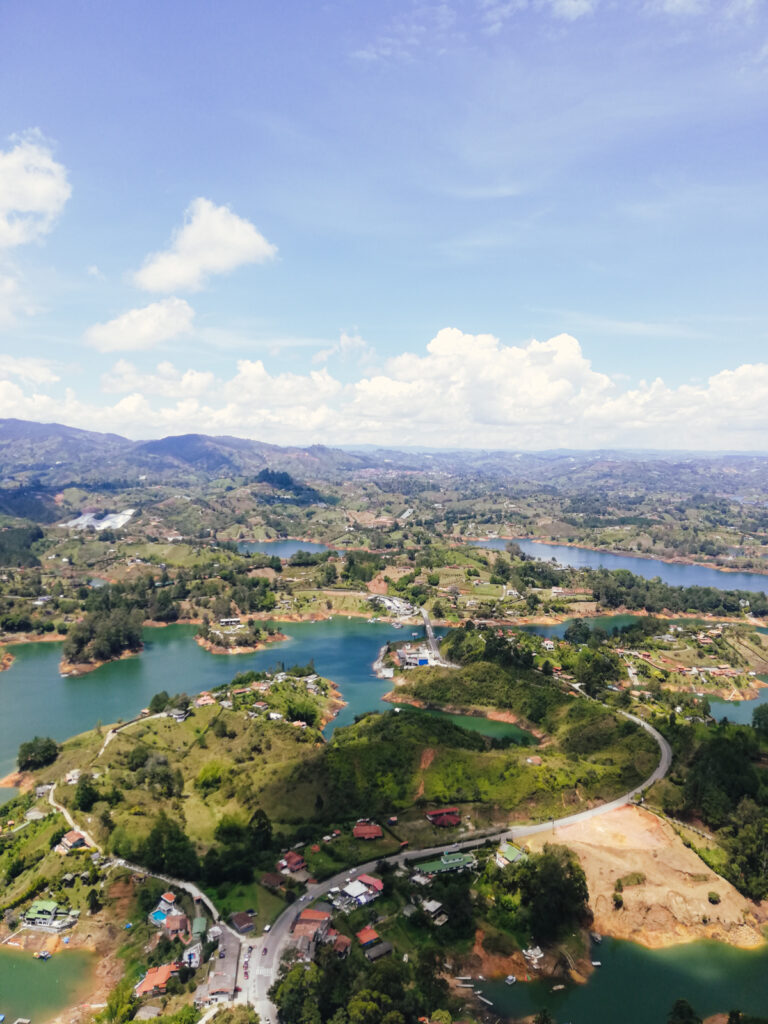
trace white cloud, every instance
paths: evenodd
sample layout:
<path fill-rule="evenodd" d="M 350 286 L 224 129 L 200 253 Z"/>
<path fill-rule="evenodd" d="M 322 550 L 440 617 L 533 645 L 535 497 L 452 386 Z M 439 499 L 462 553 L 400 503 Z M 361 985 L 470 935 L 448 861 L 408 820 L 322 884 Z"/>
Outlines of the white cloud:
<path fill-rule="evenodd" d="M 183 372 L 167 361 L 158 364 L 154 374 L 143 373 L 133 364 L 125 360 L 119 360 L 109 372 L 103 375 L 101 379 L 102 389 L 107 393 L 127 393 L 139 391 L 145 394 L 159 395 L 165 397 L 180 398 L 199 397 L 212 388 L 215 381 L 213 373 L 189 369 Z"/>
<path fill-rule="evenodd" d="M 7 150 L 0 150 L 0 248 L 10 248 L 37 240 L 49 232 L 71 194 L 66 168 L 54 160 L 50 146 L 38 132 L 29 132 L 22 136 L 12 138 L 13 146 Z"/>
<path fill-rule="evenodd" d="M 262 360 L 242 360 L 228 379 L 162 362 L 149 374 L 121 359 L 101 381 L 105 392 L 123 395 L 114 405 L 85 404 L 69 389 L 62 399 L 42 392 L 54 376 L 49 367 L 0 362 L 0 405 L 4 415 L 57 421 L 139 437 L 193 431 L 255 437 L 275 443 L 368 443 L 517 449 L 627 447 L 764 450 L 768 422 L 768 362 L 723 369 L 705 380 L 672 387 L 660 379 L 631 383 L 594 369 L 575 338 L 564 333 L 548 340 L 508 346 L 489 334 L 471 335 L 449 328 L 441 330 L 420 353 L 406 352 L 387 362 L 380 371 L 345 384 L 324 367 L 306 372 L 271 373 Z M 25 388 L 10 378 L 22 378 Z"/>
<path fill-rule="evenodd" d="M 95 324 L 84 333 L 84 341 L 103 352 L 146 349 L 190 331 L 195 312 L 185 300 L 173 297 L 150 304 L 145 307 L 133 309 L 108 322 Z"/>
<path fill-rule="evenodd" d="M 698 14 L 703 12 L 706 6 L 705 0 L 652 0 L 651 7 L 654 10 L 673 15 L 679 15 Z"/>
<path fill-rule="evenodd" d="M 369 363 L 375 356 L 375 350 L 358 334 L 351 335 L 342 331 L 339 341 L 333 345 L 317 352 L 311 360 L 315 363 L 323 363 L 337 357 L 344 361 L 353 361 L 359 363 Z"/>
<path fill-rule="evenodd" d="M 593 13 L 597 5 L 597 0 L 547 0 L 554 16 L 564 19 L 572 21 L 589 14 Z"/>
<path fill-rule="evenodd" d="M 185 223 L 175 234 L 169 249 L 149 255 L 143 267 L 134 274 L 134 281 L 142 289 L 154 292 L 168 292 L 176 290 L 200 290 L 209 275 L 225 273 L 245 264 L 265 262 L 274 258 L 278 250 L 249 221 L 238 216 L 225 206 L 217 206 L 209 200 L 201 197 L 194 200 L 185 212 Z"/>
<path fill-rule="evenodd" d="M 28 383 L 37 384 L 54 383 L 58 381 L 59 377 L 52 369 L 48 360 L 31 357 L 19 357 L 0 353 L 0 377 L 14 376 Z"/>
<path fill-rule="evenodd" d="M 19 277 L 14 273 L 5 273 L 0 270 L 0 329 L 8 327 L 16 322 L 18 314 L 22 313 L 28 315 L 34 312 L 34 307 L 29 298 L 23 290 Z"/>

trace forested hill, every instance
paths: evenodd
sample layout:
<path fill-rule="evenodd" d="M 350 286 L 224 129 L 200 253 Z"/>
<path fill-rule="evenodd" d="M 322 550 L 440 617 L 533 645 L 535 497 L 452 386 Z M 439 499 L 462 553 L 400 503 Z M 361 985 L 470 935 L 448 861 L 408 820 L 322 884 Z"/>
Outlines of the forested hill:
<path fill-rule="evenodd" d="M 15 419 L 0 419 L 0 475 L 15 486 L 32 485 L 54 486 L 75 482 L 131 482 L 144 475 L 153 480 L 202 480 L 229 475 L 254 476 L 265 469 L 288 473 L 298 480 L 338 480 L 360 472 L 387 474 L 398 472 L 497 478 L 506 481 L 543 485 L 567 492 L 592 487 L 620 488 L 637 487 L 644 492 L 741 494 L 768 487 L 768 456 L 760 454 L 707 454 L 611 451 L 555 451 L 533 452 L 469 450 L 414 451 L 371 447 L 351 450 L 315 445 L 307 447 L 281 446 L 258 440 L 195 433 L 136 442 L 117 435 Z"/>

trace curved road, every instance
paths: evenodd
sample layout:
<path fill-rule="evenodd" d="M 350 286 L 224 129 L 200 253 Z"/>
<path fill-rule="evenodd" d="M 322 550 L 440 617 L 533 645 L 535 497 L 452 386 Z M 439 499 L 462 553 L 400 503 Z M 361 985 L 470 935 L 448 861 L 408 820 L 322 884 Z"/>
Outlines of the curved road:
<path fill-rule="evenodd" d="M 328 894 L 330 888 L 343 886 L 350 879 L 362 873 L 370 873 L 382 859 L 396 866 L 442 854 L 446 850 L 458 851 L 472 849 L 483 845 L 490 839 L 517 841 L 533 835 L 597 817 L 632 802 L 635 797 L 666 775 L 672 763 L 672 750 L 665 738 L 651 725 L 633 714 L 619 710 L 621 715 L 641 727 L 656 741 L 661 753 L 659 764 L 649 778 L 626 794 L 610 802 L 561 818 L 534 825 L 516 827 L 486 834 L 477 838 L 397 854 L 365 863 L 339 873 L 331 878 L 307 887 L 303 902 L 309 903 Z M 281 957 L 288 942 L 291 923 L 301 908 L 299 903 L 288 907 L 273 924 L 269 933 L 250 940 L 254 950 L 250 958 L 249 980 L 242 977 L 239 981 L 242 991 L 238 999 L 250 1003 L 258 1013 L 262 1024 L 277 1024 L 277 1011 L 266 994 L 277 977 Z"/>
<path fill-rule="evenodd" d="M 242 937 L 229 928 L 208 896 L 192 883 L 162 875 L 152 875 L 189 892 L 195 898 L 204 902 L 214 920 L 227 929 L 233 940 L 240 943 L 241 955 L 238 970 L 238 985 L 240 989 L 234 1001 L 251 1004 L 259 1015 L 262 1024 L 277 1024 L 277 1011 L 268 996 L 268 990 L 277 978 L 281 957 L 288 943 L 291 924 L 302 906 L 324 896 L 334 887 L 342 887 L 352 878 L 362 873 L 370 873 L 382 859 L 395 866 L 440 855 L 447 850 L 457 851 L 478 848 L 490 839 L 516 841 L 560 827 L 592 819 L 632 802 L 636 796 L 666 775 L 672 763 L 672 750 L 665 738 L 650 724 L 628 712 L 616 712 L 645 730 L 659 746 L 661 756 L 658 766 L 647 780 L 629 792 L 614 800 L 575 814 L 533 825 L 503 829 L 470 839 L 396 854 L 389 857 L 376 859 L 346 870 L 322 882 L 307 886 L 307 893 L 295 904 L 288 906 L 273 924 L 269 932 L 258 937 Z M 101 850 L 100 846 L 74 820 L 69 811 L 54 799 L 55 784 L 49 792 L 49 801 L 52 807 L 61 812 L 72 829 L 80 830 L 94 849 Z M 144 868 L 119 859 L 113 862 L 137 873 L 150 873 Z M 245 979 L 244 960 L 249 960 L 249 978 Z M 214 1013 L 214 1007 L 204 1015 L 202 1024 Z M 251 945 L 253 953 L 244 952 Z"/>

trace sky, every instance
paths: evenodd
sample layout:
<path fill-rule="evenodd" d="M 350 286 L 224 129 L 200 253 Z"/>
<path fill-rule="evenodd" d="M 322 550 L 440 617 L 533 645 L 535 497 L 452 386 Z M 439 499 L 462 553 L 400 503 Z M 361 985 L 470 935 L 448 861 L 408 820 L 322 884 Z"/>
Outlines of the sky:
<path fill-rule="evenodd" d="M 190 432 L 245 436 L 279 444 L 373 444 L 522 449 L 617 447 L 768 450 L 768 0 L 237 0 L 5 0 L 0 7 L 0 414 L 145 438 Z"/>

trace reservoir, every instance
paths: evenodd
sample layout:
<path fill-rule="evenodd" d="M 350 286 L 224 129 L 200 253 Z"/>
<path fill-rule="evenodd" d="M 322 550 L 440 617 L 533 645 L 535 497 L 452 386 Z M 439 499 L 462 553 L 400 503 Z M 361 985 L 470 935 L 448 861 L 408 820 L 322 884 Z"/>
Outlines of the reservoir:
<path fill-rule="evenodd" d="M 632 943 L 605 938 L 600 946 L 592 946 L 592 955 L 604 965 L 595 971 L 586 985 L 568 984 L 563 991 L 552 992 L 553 980 L 507 985 L 502 981 L 479 983 L 481 993 L 493 1002 L 493 1013 L 519 1018 L 547 1008 L 556 1021 L 570 1021 L 574 1024 L 595 1024 L 612 1021 L 628 1024 L 662 1024 L 677 999 L 687 999 L 701 1018 L 735 1009 L 754 1014 L 764 1014 L 768 1008 L 768 948 L 755 951 L 742 950 L 714 942 L 697 942 L 655 951 Z"/>
<path fill-rule="evenodd" d="M 284 559 L 288 559 L 299 550 L 312 553 L 333 550 L 326 545 L 321 543 L 284 539 L 282 540 L 252 541 L 246 541 L 238 543 L 238 551 L 243 554 L 248 554 L 254 552 L 259 552 Z"/>
<path fill-rule="evenodd" d="M 59 673 L 61 643 L 41 642 L 10 646 L 15 659 L 10 668 L 0 674 L 0 779 L 14 768 L 19 744 L 35 735 L 50 736 L 59 741 L 94 727 L 98 722 L 111 723 L 136 716 L 158 691 L 193 695 L 229 681 L 237 672 L 306 664 L 313 659 L 318 673 L 336 682 L 348 704 L 326 728 L 328 735 L 338 726 L 352 723 L 356 714 L 373 709 L 382 710 L 381 698 L 391 687 L 391 681 L 377 679 L 371 669 L 380 648 L 389 641 L 403 641 L 403 633 L 384 622 L 370 623 L 360 618 L 335 617 L 321 622 L 272 623 L 290 636 L 287 641 L 275 643 L 260 651 L 237 655 L 212 655 L 193 641 L 198 627 L 184 623 L 144 629 L 145 649 L 137 656 L 109 663 L 81 677 L 62 678 Z"/>
<path fill-rule="evenodd" d="M 768 575 L 750 572 L 734 572 L 707 567 L 664 562 L 657 559 L 611 553 L 573 546 L 551 544 L 525 539 L 515 539 L 515 542 L 526 555 L 545 561 L 555 560 L 562 565 L 577 568 L 603 568 L 611 570 L 624 569 L 646 579 L 660 578 L 664 582 L 672 586 L 699 586 L 727 590 L 738 590 L 754 592 L 768 592 Z M 471 546 L 494 550 L 505 550 L 509 540 L 497 538 L 485 541 L 472 541 Z"/>
<path fill-rule="evenodd" d="M 36 1024 L 40 1024 L 68 1008 L 75 1006 L 89 994 L 91 978 L 95 960 L 93 954 L 75 950 L 57 953 L 48 961 L 35 960 L 29 951 L 22 951 L 3 946 L 0 950 L 0 1013 L 5 1014 L 7 1024 L 11 1024 L 19 1017 L 29 1018 Z"/>

